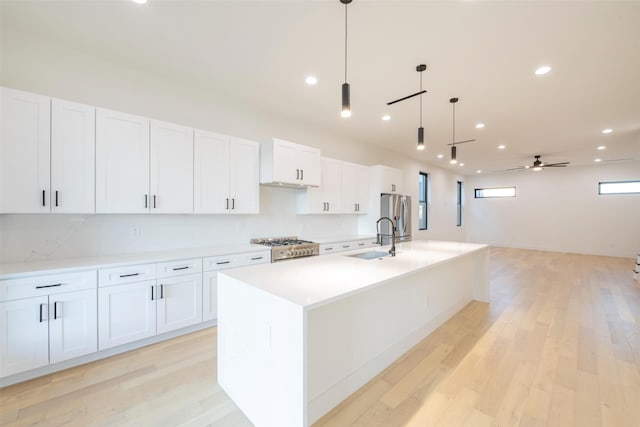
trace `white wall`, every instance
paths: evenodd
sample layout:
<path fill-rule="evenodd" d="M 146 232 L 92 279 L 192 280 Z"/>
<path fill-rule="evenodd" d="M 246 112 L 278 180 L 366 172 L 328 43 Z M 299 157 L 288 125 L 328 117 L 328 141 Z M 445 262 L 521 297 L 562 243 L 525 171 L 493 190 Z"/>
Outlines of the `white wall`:
<path fill-rule="evenodd" d="M 640 249 L 640 195 L 598 195 L 598 181 L 640 180 L 640 163 L 634 162 L 589 166 L 545 169 L 539 172 L 528 171 L 467 177 L 467 196 L 466 205 L 467 237 L 469 241 L 490 243 L 495 245 L 547 250 L 629 257 L 633 257 Z M 492 199 L 474 199 L 473 188 L 516 186 L 516 198 Z"/>
<path fill-rule="evenodd" d="M 404 157 L 398 154 L 319 129 L 310 124 L 293 121 L 221 96 L 214 92 L 162 74 L 161 70 L 144 70 L 131 63 L 120 63 L 86 52 L 55 44 L 4 24 L 1 29 L 0 85 L 84 103 L 260 141 L 273 136 L 320 148 L 325 156 L 369 165 L 384 164 L 403 169 L 406 193 L 417 197 L 418 171 L 430 172 L 434 188 L 431 226 L 428 231 L 417 232 L 417 201 L 414 205 L 414 237 L 419 238 L 435 238 L 449 240 L 464 240 L 464 230 L 455 226 L 455 182 L 459 177 L 439 168 Z M 248 216 L 194 215 L 0 215 L 0 256 L 3 262 L 10 262 L 132 252 L 229 243 L 246 243 L 250 238 L 281 235 L 326 236 L 341 234 L 358 234 L 357 217 L 348 215 L 326 216 L 295 215 L 295 190 L 263 187 L 261 191 L 261 214 Z"/>

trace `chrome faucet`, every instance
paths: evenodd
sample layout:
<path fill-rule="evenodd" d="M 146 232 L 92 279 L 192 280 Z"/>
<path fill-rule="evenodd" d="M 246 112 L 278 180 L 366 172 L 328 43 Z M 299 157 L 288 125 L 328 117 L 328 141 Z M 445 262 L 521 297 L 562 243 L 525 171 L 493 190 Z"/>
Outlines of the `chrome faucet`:
<path fill-rule="evenodd" d="M 382 234 L 380 234 L 379 229 L 379 223 L 383 220 L 388 220 L 391 224 L 392 235 L 391 236 L 392 245 L 388 253 L 393 257 L 395 257 L 396 253 L 395 241 L 396 237 L 396 228 L 392 219 L 388 217 L 382 217 L 377 220 L 376 224 L 377 236 L 377 241 L 382 247 L 383 243 Z"/>

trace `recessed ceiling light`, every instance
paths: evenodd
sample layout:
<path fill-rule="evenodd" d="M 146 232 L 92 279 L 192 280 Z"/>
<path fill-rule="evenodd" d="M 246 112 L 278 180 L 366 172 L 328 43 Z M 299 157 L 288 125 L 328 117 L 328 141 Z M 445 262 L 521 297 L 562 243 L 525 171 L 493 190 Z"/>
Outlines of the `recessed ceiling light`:
<path fill-rule="evenodd" d="M 309 76 L 305 78 L 305 83 L 309 85 L 316 85 L 318 81 L 316 77 L 314 76 Z"/>
<path fill-rule="evenodd" d="M 604 134 L 608 134 L 613 132 L 613 130 L 609 128 L 605 129 L 603 129 L 602 132 Z"/>
<path fill-rule="evenodd" d="M 600 146 L 598 146 L 597 149 L 600 150 L 605 150 L 606 148 L 606 146 L 602 145 Z"/>
<path fill-rule="evenodd" d="M 551 68 L 550 66 L 542 66 L 537 69 L 536 68 L 535 74 L 538 75 L 542 75 L 546 74 L 550 72 Z"/>
<path fill-rule="evenodd" d="M 599 162 L 603 161 L 599 158 L 597 158 L 593 160 L 595 161 L 593 162 Z"/>
<path fill-rule="evenodd" d="M 482 172 L 482 170 L 476 170 L 477 175 L 478 174 L 481 174 Z"/>
<path fill-rule="evenodd" d="M 497 148 L 501 150 L 503 150 L 507 147 L 503 144 L 502 144 L 497 147 Z"/>
<path fill-rule="evenodd" d="M 485 127 L 485 124 L 483 123 L 477 123 L 475 126 L 476 129 L 480 129 Z"/>
<path fill-rule="evenodd" d="M 391 117 L 388 115 L 383 115 L 382 118 L 383 121 L 389 121 Z"/>
<path fill-rule="evenodd" d="M 146 4 L 147 2 L 147 0 L 131 0 L 135 3 L 140 4 Z"/>
<path fill-rule="evenodd" d="M 438 159 L 442 159 L 444 157 L 443 154 L 438 154 L 437 157 Z"/>
<path fill-rule="evenodd" d="M 464 163 L 459 163 L 459 166 L 464 166 Z"/>

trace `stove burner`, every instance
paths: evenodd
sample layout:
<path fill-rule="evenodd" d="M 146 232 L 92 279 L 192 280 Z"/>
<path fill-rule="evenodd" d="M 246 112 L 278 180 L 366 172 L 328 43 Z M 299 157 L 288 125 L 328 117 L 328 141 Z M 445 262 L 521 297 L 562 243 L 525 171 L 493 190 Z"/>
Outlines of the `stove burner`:
<path fill-rule="evenodd" d="M 266 238 L 258 239 L 251 239 L 250 243 L 254 244 L 258 244 L 271 247 L 272 257 L 272 262 L 300 257 L 319 255 L 319 244 L 309 241 L 299 239 L 295 237 Z"/>

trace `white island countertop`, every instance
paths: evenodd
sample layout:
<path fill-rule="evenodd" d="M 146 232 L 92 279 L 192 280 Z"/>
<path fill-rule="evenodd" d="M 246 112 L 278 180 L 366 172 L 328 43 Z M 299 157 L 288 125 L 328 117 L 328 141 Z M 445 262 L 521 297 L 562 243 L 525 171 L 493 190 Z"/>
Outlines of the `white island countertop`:
<path fill-rule="evenodd" d="M 396 244 L 396 257 L 386 256 L 381 259 L 368 260 L 351 257 L 349 255 L 374 251 L 388 252 L 390 246 L 379 246 L 331 255 L 306 258 L 293 261 L 284 261 L 277 263 L 252 266 L 235 270 L 228 270 L 220 273 L 282 298 L 307 309 L 313 308 L 364 290 L 370 287 L 420 270 L 429 268 L 456 258 L 489 247 L 484 244 L 442 241 L 413 240 L 415 241 Z"/>

